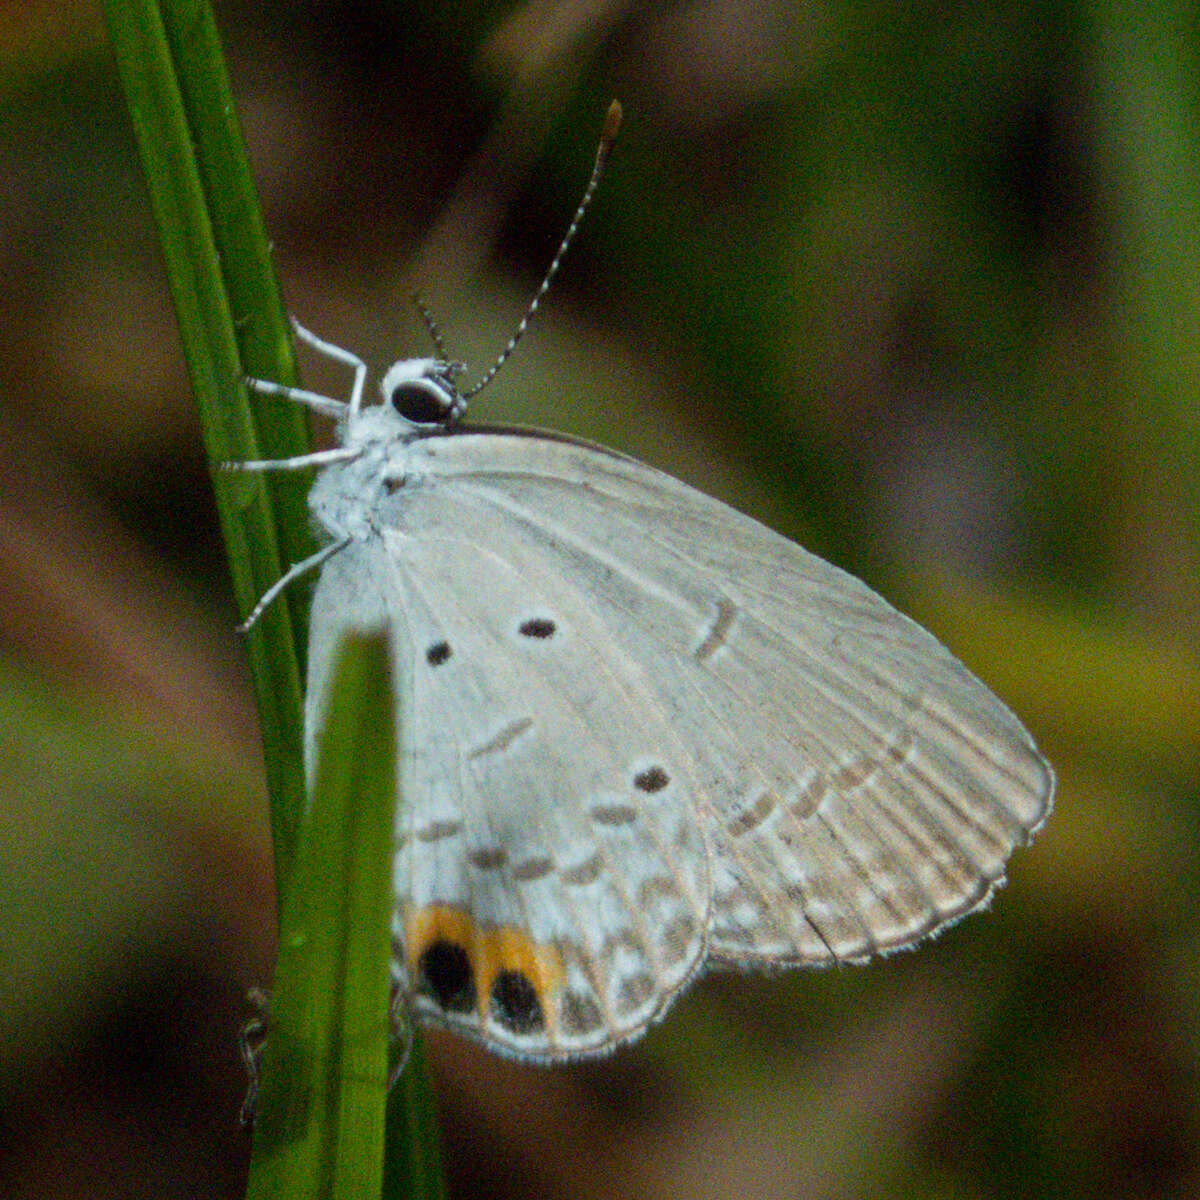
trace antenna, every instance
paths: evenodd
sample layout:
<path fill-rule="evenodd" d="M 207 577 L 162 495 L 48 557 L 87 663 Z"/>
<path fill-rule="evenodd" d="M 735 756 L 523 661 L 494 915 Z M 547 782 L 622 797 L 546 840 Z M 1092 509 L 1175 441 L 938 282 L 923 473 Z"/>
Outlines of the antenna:
<path fill-rule="evenodd" d="M 622 106 L 614 98 L 607 111 L 593 169 L 581 200 L 541 284 L 514 333 L 496 360 L 477 384 L 461 395 L 464 400 L 470 399 L 488 385 L 511 355 L 537 312 L 541 301 L 548 289 L 592 199 L 604 170 L 608 156 L 617 137 L 622 119 Z"/>
<path fill-rule="evenodd" d="M 432 314 L 421 296 L 414 292 L 410 298 L 418 311 L 435 348 L 439 360 L 444 362 L 448 361 L 446 350 L 439 328 Z"/>

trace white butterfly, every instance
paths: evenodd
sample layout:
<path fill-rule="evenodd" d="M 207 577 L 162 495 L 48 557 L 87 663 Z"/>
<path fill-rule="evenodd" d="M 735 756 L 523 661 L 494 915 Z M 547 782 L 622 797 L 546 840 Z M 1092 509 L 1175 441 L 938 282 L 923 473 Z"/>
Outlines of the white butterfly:
<path fill-rule="evenodd" d="M 441 357 L 398 361 L 382 376 L 382 404 L 363 407 L 364 363 L 296 326 L 303 340 L 355 370 L 349 403 L 259 381 L 256 390 L 285 396 L 339 419 L 338 448 L 262 467 L 322 466 L 309 502 L 331 543 L 292 570 L 264 597 L 250 619 L 299 573 L 322 567 L 312 606 L 305 747 L 310 771 L 321 741 L 334 650 L 343 631 L 385 629 L 404 700 L 397 769 L 404 791 L 394 847 L 393 983 L 416 1017 L 475 1036 L 497 1051 L 545 1062 L 604 1052 L 642 1033 L 704 967 L 814 965 L 863 961 L 925 938 L 988 901 L 1014 848 L 1029 841 L 1051 811 L 1054 774 L 1016 717 L 930 635 L 854 578 L 737 511 L 644 464 L 602 448 L 538 430 L 465 426 L 456 366 Z M 556 268 L 594 186 L 598 168 L 554 263 Z"/>

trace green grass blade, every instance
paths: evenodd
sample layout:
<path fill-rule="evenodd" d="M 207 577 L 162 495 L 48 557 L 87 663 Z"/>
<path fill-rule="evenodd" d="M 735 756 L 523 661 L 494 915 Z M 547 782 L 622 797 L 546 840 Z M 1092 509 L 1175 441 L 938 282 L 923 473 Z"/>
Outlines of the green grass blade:
<path fill-rule="evenodd" d="M 308 449 L 305 419 L 295 407 L 268 401 L 247 402 L 244 374 L 295 382 L 290 337 L 230 95 L 212 14 L 206 0 L 106 0 L 107 20 L 146 175 L 210 462 L 238 605 L 244 614 L 283 571 L 282 555 L 296 562 L 312 549 L 304 496 L 309 480 L 298 474 L 264 477 L 223 473 L 221 462 L 296 455 Z M 289 906 L 265 1072 L 252 1195 L 377 1195 L 384 1176 L 383 1148 L 387 1031 L 387 971 L 393 785 L 394 755 L 391 720 L 370 727 L 368 754 L 344 753 L 360 731 L 357 724 L 330 739 L 335 764 L 355 764 L 354 796 L 373 799 L 380 824 L 365 832 L 343 812 L 307 851 L 302 879 L 292 880 L 292 866 L 305 802 L 301 684 L 308 589 L 296 585 L 265 613 L 247 639 L 263 730 L 280 894 Z M 387 1195 L 443 1196 L 434 1118 L 417 1048 L 387 1111 Z M 346 686 L 351 711 L 368 695 L 368 712 L 387 713 L 392 698 L 385 674 L 358 664 Z M 338 925 L 316 948 L 297 943 L 289 931 L 303 929 L 328 892 L 332 871 L 341 881 L 333 890 Z M 306 969 L 338 981 L 322 995 L 338 999 L 317 1022 L 295 995 L 312 999 L 289 956 L 298 956 Z"/>
<path fill-rule="evenodd" d="M 414 1031 L 411 1053 L 406 1069 L 389 1096 L 386 1118 L 386 1148 L 382 1200 L 444 1200 L 447 1193 L 442 1168 L 436 1111 L 426 1079 L 423 1045 L 419 1035 Z"/>
<path fill-rule="evenodd" d="M 169 17 L 175 31 L 190 19 L 193 39 L 207 26 L 197 15 L 198 5 L 160 7 L 151 0 L 106 0 L 106 15 L 120 76 L 130 110 L 161 241 L 184 352 L 197 402 L 238 604 L 244 614 L 282 572 L 272 496 L 264 479 L 221 471 L 219 463 L 262 457 L 243 380 L 244 370 L 225 278 L 258 276 L 257 291 L 240 297 L 242 307 L 253 304 L 248 295 L 277 291 L 260 225 L 232 240 L 228 226 L 244 216 L 248 170 L 231 118 L 226 119 L 222 138 L 211 132 L 212 117 L 227 101 L 227 89 L 214 40 L 204 55 L 176 32 L 170 39 L 162 17 Z M 285 880 L 303 803 L 301 672 L 292 606 L 296 597 L 289 594 L 268 609 L 247 639 L 263 734 L 278 879 Z M 186 68 L 189 105 L 204 116 L 196 130 L 181 89 L 171 46 L 181 46 L 197 56 Z M 260 324 L 274 323 L 275 335 L 254 340 L 285 347 L 287 333 L 278 299 L 260 314 Z M 293 443 L 278 434 L 274 453 L 302 452 L 308 441 L 301 436 Z M 207 146 L 203 177 L 196 160 L 195 145 Z M 213 204 L 205 184 L 226 202 Z M 262 243 L 256 254 L 243 243 Z M 214 231 L 213 215 L 223 223 Z"/>
<path fill-rule="evenodd" d="M 381 636 L 346 638 L 341 649 L 310 809 L 305 819 L 283 907 L 280 950 L 262 1065 L 262 1079 L 248 1194 L 250 1200 L 298 1197 L 360 1198 L 378 1195 L 382 1184 L 390 1027 L 388 1021 L 392 844 L 395 816 L 395 742 L 392 688 L 386 640 Z"/>
<path fill-rule="evenodd" d="M 298 382 L 291 333 L 282 299 L 271 248 L 237 117 L 214 16 L 209 0 L 162 0 L 164 23 L 194 148 L 243 367 L 248 375 L 286 383 Z M 280 472 L 265 480 L 274 504 L 281 551 L 290 562 L 302 561 L 316 550 L 306 501 L 311 472 Z M 310 447 L 306 411 L 294 404 L 258 399 L 251 404 L 258 442 L 264 457 L 279 458 L 302 453 Z M 307 607 L 293 591 L 289 596 L 295 641 L 303 664 Z"/>

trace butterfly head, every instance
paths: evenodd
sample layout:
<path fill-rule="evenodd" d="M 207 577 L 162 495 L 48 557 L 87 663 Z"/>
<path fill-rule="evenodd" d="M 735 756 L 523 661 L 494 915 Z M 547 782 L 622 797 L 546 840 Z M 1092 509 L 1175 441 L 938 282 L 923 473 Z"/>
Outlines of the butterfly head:
<path fill-rule="evenodd" d="M 458 389 L 456 378 L 465 369 L 463 365 L 434 358 L 404 359 L 393 363 L 383 375 L 380 386 L 384 403 L 405 421 L 420 427 L 451 427 L 466 413 L 466 401 Z"/>

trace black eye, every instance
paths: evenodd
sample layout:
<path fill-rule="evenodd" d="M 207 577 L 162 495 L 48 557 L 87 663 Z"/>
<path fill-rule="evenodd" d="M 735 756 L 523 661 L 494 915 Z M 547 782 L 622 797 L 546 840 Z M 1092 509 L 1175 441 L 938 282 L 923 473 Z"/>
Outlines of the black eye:
<path fill-rule="evenodd" d="M 464 414 L 466 406 L 455 382 L 457 376 L 464 368 L 459 364 L 428 358 L 395 361 L 384 374 L 380 382 L 381 397 L 406 421 L 419 425 L 449 427 Z"/>
<path fill-rule="evenodd" d="M 409 421 L 419 424 L 441 424 L 446 422 L 453 410 L 453 397 L 435 381 L 424 379 L 410 381 L 397 385 L 388 398 L 399 414 Z"/>

